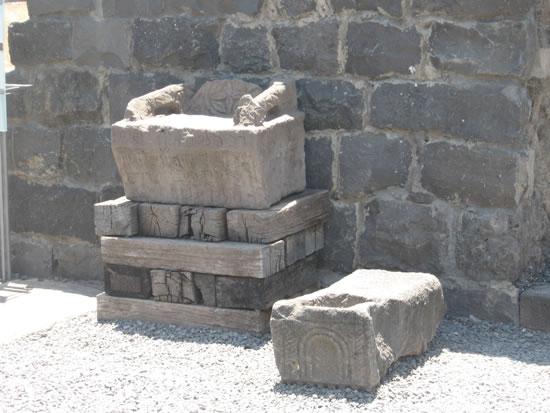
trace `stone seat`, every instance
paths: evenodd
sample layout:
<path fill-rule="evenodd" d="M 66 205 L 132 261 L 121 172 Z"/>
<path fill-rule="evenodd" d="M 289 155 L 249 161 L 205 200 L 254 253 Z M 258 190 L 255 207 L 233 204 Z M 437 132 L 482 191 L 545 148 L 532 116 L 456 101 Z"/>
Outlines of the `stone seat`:
<path fill-rule="evenodd" d="M 290 194 L 302 192 L 305 188 L 304 113 L 297 111 L 295 85 L 291 83 L 277 83 L 262 93 L 257 86 L 234 80 L 208 82 L 187 103 L 184 85 L 174 85 L 135 99 L 128 104 L 125 118 L 112 126 L 112 149 L 122 180 L 126 197 L 133 201 L 231 208 L 266 209 Z"/>
<path fill-rule="evenodd" d="M 370 391 L 378 385 L 392 363 L 404 356 L 422 354 L 433 337 L 446 311 L 442 288 L 438 279 L 431 274 L 391 272 L 379 270 L 358 270 L 327 288 L 314 293 L 293 299 L 279 301 L 274 305 L 271 318 L 271 328 L 276 362 L 283 381 L 289 383 L 303 383 L 334 386 L 346 386 Z"/>

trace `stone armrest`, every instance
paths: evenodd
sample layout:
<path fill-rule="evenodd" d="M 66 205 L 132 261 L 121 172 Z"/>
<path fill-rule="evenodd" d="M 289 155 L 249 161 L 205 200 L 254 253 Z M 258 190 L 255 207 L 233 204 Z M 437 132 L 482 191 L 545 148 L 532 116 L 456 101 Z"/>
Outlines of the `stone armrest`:
<path fill-rule="evenodd" d="M 295 82 L 275 82 L 266 90 L 254 98 L 248 94 L 241 97 L 233 118 L 235 125 L 248 126 L 261 126 L 263 123 L 268 113 L 274 113 L 281 114 L 296 108 L 297 99 Z"/>
<path fill-rule="evenodd" d="M 128 103 L 125 114 L 125 119 L 133 121 L 141 120 L 162 114 L 178 114 L 182 113 L 182 107 L 185 99 L 184 84 L 175 84 L 133 99 Z"/>

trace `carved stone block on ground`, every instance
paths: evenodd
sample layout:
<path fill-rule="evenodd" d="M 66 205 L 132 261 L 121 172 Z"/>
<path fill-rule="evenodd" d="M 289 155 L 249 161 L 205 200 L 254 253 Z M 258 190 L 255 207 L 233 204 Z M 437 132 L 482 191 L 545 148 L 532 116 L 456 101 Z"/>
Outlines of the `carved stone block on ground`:
<path fill-rule="evenodd" d="M 277 366 L 284 382 L 342 386 L 348 386 L 370 391 L 378 385 L 392 363 L 404 356 L 423 354 L 426 349 L 446 311 L 441 283 L 431 274 L 389 272 L 378 270 L 358 270 L 328 288 L 296 299 L 279 301 L 272 308 L 271 329 Z"/>
<path fill-rule="evenodd" d="M 105 267 L 105 289 L 106 293 L 113 296 L 137 298 L 149 298 L 151 295 L 151 280 L 150 273 L 148 269 L 124 265 L 111 265 L 107 264 Z"/>
<path fill-rule="evenodd" d="M 139 205 L 139 232 L 141 235 L 148 236 L 168 238 L 178 238 L 180 231 L 180 211 L 181 207 L 178 205 L 170 205 L 143 203 Z"/>
<path fill-rule="evenodd" d="M 128 200 L 125 196 L 117 199 L 94 204 L 95 222 L 95 231 L 97 235 L 102 236 L 114 235 L 115 236 L 132 236 L 138 234 L 138 204 Z"/>
<path fill-rule="evenodd" d="M 307 190 L 302 193 L 286 198 L 277 204 L 266 210 L 230 210 L 227 215 L 229 240 L 246 242 L 269 243 L 299 232 L 324 221 L 328 218 L 330 207 L 328 191 Z"/>
<path fill-rule="evenodd" d="M 192 238 L 196 240 L 203 241 L 219 242 L 227 239 L 227 210 L 224 208 L 194 208 L 189 212 Z"/>
<path fill-rule="evenodd" d="M 174 303 L 191 304 L 201 304 L 197 290 L 195 287 L 194 278 L 193 274 L 188 272 L 178 272 L 159 270 L 151 270 L 152 296 L 158 301 Z"/>

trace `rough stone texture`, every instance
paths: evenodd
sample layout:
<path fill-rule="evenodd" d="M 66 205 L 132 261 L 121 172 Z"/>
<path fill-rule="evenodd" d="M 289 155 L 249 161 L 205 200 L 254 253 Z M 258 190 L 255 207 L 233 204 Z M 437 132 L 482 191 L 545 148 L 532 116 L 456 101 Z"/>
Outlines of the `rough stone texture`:
<path fill-rule="evenodd" d="M 40 240 L 12 235 L 10 236 L 11 264 L 12 273 L 26 276 L 35 277 L 41 279 L 46 277 L 52 273 L 52 264 L 53 250 L 50 244 Z"/>
<path fill-rule="evenodd" d="M 281 0 L 280 4 L 281 8 L 286 14 L 287 16 L 292 17 L 297 17 L 302 15 L 308 13 L 315 11 L 316 7 L 316 0 Z"/>
<path fill-rule="evenodd" d="M 309 228 L 325 221 L 329 213 L 330 208 L 328 195 L 327 191 L 307 190 L 301 193 L 286 198 L 269 209 L 261 210 L 230 210 L 227 216 L 229 239 L 233 241 L 263 243 L 270 243 Z"/>
<path fill-rule="evenodd" d="M 520 325 L 523 327 L 542 331 L 550 333 L 550 285 L 542 285 L 540 286 L 533 287 L 521 293 L 520 300 Z"/>
<path fill-rule="evenodd" d="M 255 84 L 236 79 L 227 79 L 223 80 L 217 80 L 204 83 L 191 98 L 185 113 L 224 117 L 232 117 L 238 108 L 239 102 L 244 95 L 249 95 L 254 98 L 262 93 L 262 89 Z"/>
<path fill-rule="evenodd" d="M 99 186 L 108 183 L 120 185 L 120 176 L 111 149 L 111 138 L 110 128 L 101 128 L 76 126 L 64 130 L 63 137 L 63 168 L 66 176 L 72 181 L 83 185 L 90 184 L 94 184 Z"/>
<path fill-rule="evenodd" d="M 519 324 L 519 289 L 512 284 L 499 282 L 495 283 L 486 283 L 482 284 L 462 279 L 444 278 L 442 281 L 449 314 L 456 316 L 463 316 L 467 317 L 471 315 L 480 319 Z"/>
<path fill-rule="evenodd" d="M 359 265 L 364 268 L 380 268 L 388 270 L 413 271 L 424 271 L 439 275 L 442 271 L 444 258 L 447 254 L 448 232 L 444 215 L 434 205 L 422 205 L 403 201 L 387 199 L 376 199 L 367 203 L 364 208 L 365 224 L 359 239 Z"/>
<path fill-rule="evenodd" d="M 98 203 L 94 205 L 95 225 L 95 231 L 97 236 L 133 236 L 138 234 L 139 230 L 138 212 L 139 206 L 137 203 L 130 201 L 125 197 Z"/>
<path fill-rule="evenodd" d="M 419 273 L 394 273 L 378 270 L 359 270 L 326 289 L 291 300 L 279 301 L 274 305 L 271 320 L 271 329 L 276 363 L 283 381 L 289 383 L 302 383 L 335 386 L 349 386 L 372 392 L 386 374 L 392 363 L 405 356 L 422 354 L 427 348 L 446 312 L 441 284 L 434 275 Z"/>
<path fill-rule="evenodd" d="M 104 66 L 118 68 L 126 68 L 130 66 L 130 26 L 127 20 L 120 19 L 98 20 L 94 18 L 86 16 L 78 19 L 74 21 L 72 43 L 73 57 L 73 61 L 79 65 L 92 66 Z"/>
<path fill-rule="evenodd" d="M 192 238 L 199 241 L 216 242 L 220 242 L 227 239 L 227 209 L 223 208 L 194 208 L 189 212 Z"/>
<path fill-rule="evenodd" d="M 60 69 L 51 68 L 40 71 L 31 89 L 29 98 L 26 103 L 35 120 L 39 120 L 46 125 L 51 126 L 58 124 L 93 123 L 101 123 L 103 118 L 102 113 L 102 102 L 100 85 L 97 77 L 92 72 L 75 70 L 70 68 Z"/>
<path fill-rule="evenodd" d="M 321 257 L 321 262 L 322 266 L 334 269 L 340 271 L 352 271 L 355 256 L 357 217 L 356 208 L 354 204 L 337 204 L 333 203 L 331 212 L 326 225 L 326 232 L 325 245 Z"/>
<path fill-rule="evenodd" d="M 444 142 L 438 142 L 426 145 L 422 155 L 422 173 L 421 182 L 424 188 L 442 199 L 452 202 L 457 201 L 470 205 L 485 207 L 492 207 L 513 208 L 517 207 L 521 196 L 527 185 L 526 176 L 522 176 L 520 160 L 516 153 L 502 149 L 474 147 L 455 145 Z M 455 179 L 460 175 L 460 180 Z"/>
<path fill-rule="evenodd" d="M 388 128 L 409 129 L 415 131 L 431 131 L 464 138 L 469 140 L 512 145 L 519 145 L 524 138 L 524 127 L 528 121 L 530 104 L 525 91 L 514 82 L 490 82 L 484 83 L 471 82 L 446 84 L 440 83 L 431 84 L 411 83 L 396 84 L 382 83 L 373 92 L 370 115 L 371 122 L 375 127 Z"/>
<path fill-rule="evenodd" d="M 343 198 L 359 196 L 363 194 L 371 194 L 383 189 L 394 187 L 403 187 L 407 182 L 412 155 L 410 145 L 404 138 L 390 139 L 384 134 L 366 133 L 359 135 L 342 136 L 339 158 L 340 168 L 340 194 Z"/>
<path fill-rule="evenodd" d="M 340 80 L 328 80 L 302 79 L 297 81 L 298 95 L 298 105 L 300 109 L 306 113 L 305 122 L 305 130 L 342 129 L 348 130 L 361 129 L 363 126 L 364 97 L 362 91 L 356 87 L 351 83 Z"/>
<path fill-rule="evenodd" d="M 174 205 L 141 203 L 139 206 L 139 234 L 145 236 L 169 238 L 176 238 L 179 236 L 180 220 L 180 205 Z"/>
<path fill-rule="evenodd" d="M 54 13 L 83 12 L 89 12 L 95 8 L 95 0 L 57 0 L 53 1 L 35 0 L 27 0 L 27 4 L 28 12 L 31 17 L 36 16 Z"/>
<path fill-rule="evenodd" d="M 60 185 L 46 186 L 27 182 L 14 176 L 9 176 L 9 194 L 10 230 L 17 233 L 34 233 L 47 234 L 53 236 L 66 236 L 78 238 L 95 243 L 93 206 L 95 202 L 95 193 L 80 188 L 70 188 Z"/>
<path fill-rule="evenodd" d="M 521 224 L 521 217 L 511 213 L 489 214 L 482 215 L 476 211 L 467 211 L 462 218 L 462 228 L 458 235 L 457 246 L 457 264 L 469 279 L 481 281 L 499 280 L 513 282 L 517 281 L 521 271 L 522 240 L 518 235 L 518 230 Z"/>
<path fill-rule="evenodd" d="M 499 0 L 486 0 L 482 2 L 475 0 L 412 0 L 412 9 L 414 14 L 423 16 L 428 15 L 440 15 L 452 17 L 480 19 L 503 18 L 508 18 L 519 17 L 527 14 L 534 4 L 536 0 L 509 0 L 505 1 Z"/>
<path fill-rule="evenodd" d="M 167 86 L 171 84 L 181 83 L 181 79 L 167 72 L 130 72 L 121 74 L 113 73 L 110 74 L 108 80 L 108 88 L 110 117 L 110 124 L 123 119 L 128 102 L 134 98 L 141 96 L 153 91 Z"/>
<path fill-rule="evenodd" d="M 171 204 L 216 206 L 231 208 L 267 208 L 288 195 L 305 190 L 304 133 L 301 113 L 290 116 L 281 116 L 267 122 L 261 127 L 234 127 L 231 119 L 208 117 L 197 115 L 177 115 L 156 117 L 135 122 L 123 121 L 116 123 L 112 129 L 112 149 L 122 178 L 127 198 L 138 201 L 151 201 Z M 193 138 L 180 139 L 186 135 Z M 165 151 L 167 147 L 171 148 L 170 152 Z"/>
<path fill-rule="evenodd" d="M 46 19 L 42 20 L 29 20 L 19 23 L 10 24 L 8 40 L 10 47 L 10 58 L 13 65 L 33 65 L 43 63 L 48 63 L 67 60 L 71 58 L 72 54 L 71 45 L 71 22 L 66 19 Z"/>
<path fill-rule="evenodd" d="M 221 60 L 225 64 L 233 71 L 237 73 L 251 72 L 253 73 L 267 71 L 271 69 L 271 55 L 267 35 L 267 29 L 262 26 L 252 28 L 238 27 L 229 24 L 224 27 L 224 33 L 221 52 Z"/>
<path fill-rule="evenodd" d="M 53 275 L 59 277 L 67 279 L 90 280 L 104 280 L 104 275 L 103 264 L 99 247 L 97 243 L 81 242 L 77 242 L 70 240 L 58 239 L 53 244 Z"/>
<path fill-rule="evenodd" d="M 334 19 L 329 19 L 298 26 L 285 26 L 281 25 L 273 27 L 273 36 L 275 40 L 281 68 L 289 70 L 310 72 L 319 75 L 325 75 L 336 74 L 339 68 L 338 59 L 338 22 Z"/>
<path fill-rule="evenodd" d="M 270 309 L 273 304 L 278 300 L 290 297 L 308 288 L 318 288 L 319 281 L 317 273 L 317 256 L 313 256 L 303 259 L 291 266 L 265 279 L 260 279 L 236 277 L 230 277 L 216 276 L 216 306 L 226 308 L 251 309 L 261 310 Z"/>
<path fill-rule="evenodd" d="M 388 75 L 392 73 L 409 74 L 410 68 L 419 64 L 421 59 L 421 35 L 413 28 L 404 31 L 396 27 L 372 22 L 358 22 L 349 24 L 346 43 L 348 54 L 346 65 L 346 72 L 363 76 L 374 77 Z"/>
<path fill-rule="evenodd" d="M 151 270 L 152 294 L 156 301 L 186 304 L 201 304 L 200 296 L 195 286 L 193 273 L 184 272 L 175 272 L 160 270 Z"/>
<path fill-rule="evenodd" d="M 495 23 L 480 23 L 473 26 L 463 26 L 451 23 L 436 23 L 431 26 L 431 34 L 428 47 L 432 65 L 438 69 L 467 74 L 481 73 L 507 75 L 520 75 L 524 70 L 529 69 L 528 63 L 533 54 L 534 45 L 529 44 L 529 31 L 533 31 L 533 27 L 525 22 Z"/>
<path fill-rule="evenodd" d="M 105 292 L 110 295 L 114 296 L 136 298 L 147 298 L 151 297 L 152 291 L 150 271 L 148 269 L 119 265 L 106 264 L 105 267 Z"/>
<path fill-rule="evenodd" d="M 334 153 L 332 147 L 332 142 L 330 137 L 310 137 L 306 139 L 305 144 L 306 181 L 308 188 L 332 190 L 333 186 L 332 169 L 334 161 Z"/>
<path fill-rule="evenodd" d="M 153 0 L 102 0 L 102 9 L 104 17 L 139 17 L 159 14 L 163 10 L 164 6 L 163 1 Z"/>
<path fill-rule="evenodd" d="M 8 168 L 10 172 L 14 172 L 21 176 L 33 177 L 35 179 L 53 179 L 59 176 L 61 168 L 60 164 L 62 135 L 60 130 L 22 126 L 10 128 L 7 133 L 8 155 Z"/>
<path fill-rule="evenodd" d="M 134 56 L 139 63 L 163 67 L 170 66 L 177 67 L 181 69 L 211 69 L 219 64 L 220 58 L 218 53 L 219 45 L 218 38 L 220 30 L 220 24 L 212 19 L 191 18 L 187 16 L 169 17 L 153 20 L 136 19 L 133 28 Z"/>
<path fill-rule="evenodd" d="M 347 9 L 361 11 L 365 10 L 368 11 L 381 11 L 385 14 L 388 14 L 395 17 L 400 17 L 402 10 L 401 0 L 332 0 L 333 9 L 337 12 Z"/>
<path fill-rule="evenodd" d="M 202 14 L 214 16 L 225 15 L 229 14 L 240 13 L 251 16 L 255 15 L 261 10 L 264 0 L 165 0 L 166 7 L 169 9 L 182 10 L 190 10 Z"/>

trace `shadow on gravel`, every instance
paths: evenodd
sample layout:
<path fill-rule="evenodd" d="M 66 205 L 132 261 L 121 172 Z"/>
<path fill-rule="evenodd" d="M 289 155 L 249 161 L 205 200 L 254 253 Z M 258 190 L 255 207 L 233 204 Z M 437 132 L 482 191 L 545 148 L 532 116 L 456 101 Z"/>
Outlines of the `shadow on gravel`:
<path fill-rule="evenodd" d="M 272 337 L 268 334 L 257 336 L 247 333 L 234 332 L 229 330 L 202 328 L 186 328 L 173 325 L 165 325 L 148 322 L 119 320 L 115 321 L 99 321 L 99 323 L 106 324 L 115 324 L 115 331 L 128 335 L 139 335 L 156 340 L 165 340 L 177 342 L 186 342 L 200 344 L 223 344 L 243 348 L 249 350 L 259 350 L 270 343 Z"/>

